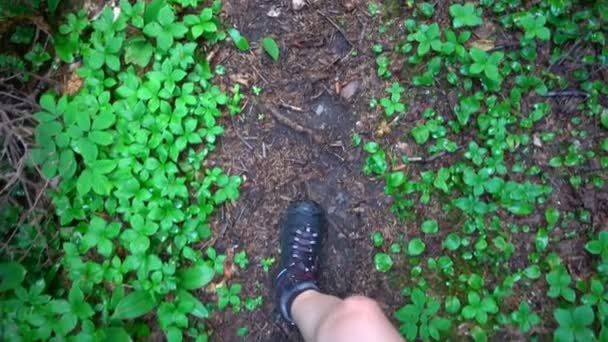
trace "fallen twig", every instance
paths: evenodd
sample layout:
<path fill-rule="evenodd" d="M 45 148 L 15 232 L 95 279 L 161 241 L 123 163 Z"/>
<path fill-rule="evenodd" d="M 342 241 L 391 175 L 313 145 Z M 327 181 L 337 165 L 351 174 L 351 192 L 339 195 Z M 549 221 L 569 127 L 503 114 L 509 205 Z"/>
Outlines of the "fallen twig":
<path fill-rule="evenodd" d="M 253 146 L 250 144 L 241 136 L 237 127 L 235 127 L 235 124 L 233 119 L 231 119 L 232 125 L 234 129 L 234 131 L 236 135 L 242 143 L 246 146 L 251 150 L 254 150 Z"/>
<path fill-rule="evenodd" d="M 281 101 L 279 104 L 281 107 L 295 111 L 301 112 L 305 111 L 302 108 L 285 103 Z"/>
<path fill-rule="evenodd" d="M 548 92 L 545 94 L 541 96 L 545 97 L 583 97 L 588 98 L 590 95 L 588 93 L 578 90 L 565 90 L 563 91 L 554 91 Z"/>
<path fill-rule="evenodd" d="M 506 43 L 504 44 L 500 44 L 486 51 L 487 53 L 496 52 L 494 51 L 504 50 L 520 46 L 520 43 Z"/>
<path fill-rule="evenodd" d="M 280 123 L 288 127 L 297 132 L 309 134 L 315 143 L 324 144 L 324 142 L 314 131 L 295 122 L 289 118 L 281 114 L 274 108 L 269 108 L 269 111 L 274 118 Z"/>
<path fill-rule="evenodd" d="M 443 151 L 429 157 L 407 157 L 408 162 L 413 163 L 428 163 L 433 161 L 441 157 L 446 155 L 446 151 Z M 397 166 L 392 169 L 394 171 L 401 171 L 406 169 L 410 165 L 406 163 L 405 164 L 401 164 Z"/>
<path fill-rule="evenodd" d="M 559 58 L 549 65 L 548 70 L 551 70 L 554 66 L 559 65 L 567 59 L 574 51 L 580 44 L 582 42 L 579 40 L 577 40 L 568 51 Z"/>
<path fill-rule="evenodd" d="M 317 13 L 320 15 L 330 23 L 343 37 L 348 43 L 351 47 L 355 47 L 356 45 L 352 43 L 345 33 L 342 28 L 338 25 L 328 16 L 320 10 L 317 10 Z"/>

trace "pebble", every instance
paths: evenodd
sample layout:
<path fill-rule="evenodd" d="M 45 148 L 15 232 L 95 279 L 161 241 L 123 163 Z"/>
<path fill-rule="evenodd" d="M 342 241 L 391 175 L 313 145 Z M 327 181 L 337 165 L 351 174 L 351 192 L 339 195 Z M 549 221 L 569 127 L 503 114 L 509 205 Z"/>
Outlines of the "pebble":
<path fill-rule="evenodd" d="M 542 147 L 542 142 L 539 136 L 535 134 L 533 136 L 533 145 L 537 146 L 538 147 Z"/>
<path fill-rule="evenodd" d="M 275 7 L 273 7 L 268 11 L 267 16 L 274 18 L 279 17 L 281 13 L 279 8 Z"/>
<path fill-rule="evenodd" d="M 357 5 L 357 1 L 355 0 L 343 0 L 342 3 L 342 4 L 347 12 L 350 12 L 354 10 Z"/>
<path fill-rule="evenodd" d="M 325 107 L 321 104 L 320 104 L 315 108 L 315 113 L 318 115 L 324 114 L 322 113 L 325 111 Z"/>
<path fill-rule="evenodd" d="M 292 0 L 292 6 L 295 11 L 299 11 L 300 10 L 306 5 L 306 0 Z"/>
<path fill-rule="evenodd" d="M 350 82 L 344 87 L 343 87 L 340 93 L 340 96 L 346 100 L 350 100 L 355 94 L 358 90 L 360 86 L 360 82 L 356 80 Z"/>

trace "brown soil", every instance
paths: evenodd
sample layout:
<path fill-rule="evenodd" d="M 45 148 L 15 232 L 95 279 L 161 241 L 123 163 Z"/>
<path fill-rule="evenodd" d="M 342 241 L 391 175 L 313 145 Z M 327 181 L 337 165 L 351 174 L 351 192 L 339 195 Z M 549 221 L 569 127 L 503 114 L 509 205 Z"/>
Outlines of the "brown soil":
<path fill-rule="evenodd" d="M 225 4 L 228 19 L 253 45 L 250 53 L 238 53 L 229 48 L 219 52 L 217 61 L 226 67 L 225 86 L 239 81 L 247 90 L 253 85 L 263 87 L 261 97 L 251 96 L 242 113 L 226 123 L 228 127 L 214 156 L 213 162 L 245 177 L 240 199 L 212 223 L 217 234 L 217 247 L 221 250 L 247 250 L 251 263 L 247 270 L 236 272 L 231 282 L 241 282 L 247 295 L 264 295 L 264 304 L 261 310 L 236 314 L 228 312 L 213 322 L 214 339 L 220 341 L 236 341 L 236 330 L 243 325 L 250 329 L 246 341 L 300 341 L 298 332 L 282 322 L 274 307 L 270 286 L 276 267 L 267 274 L 259 266 L 260 258 L 273 256 L 278 260 L 278 222 L 281 213 L 291 200 L 307 197 L 316 201 L 326 209 L 330 223 L 325 248 L 321 286 L 324 291 L 343 297 L 353 294 L 363 294 L 376 298 L 388 314 L 399 304 L 398 291 L 389 288 L 386 278 L 373 271 L 371 244 L 368 239 L 371 231 L 381 231 L 390 239 L 396 230 L 397 223 L 388 210 L 389 206 L 380 186 L 361 174 L 362 150 L 352 148 L 351 135 L 375 120 L 368 117 L 368 100 L 383 91 L 384 85 L 375 75 L 375 57 L 370 53 L 371 42 L 365 39 L 375 27 L 370 16 L 360 7 L 348 12 L 340 2 L 320 2 L 295 13 L 287 0 L 282 2 L 234 0 Z M 255 42 L 264 36 L 273 36 L 281 48 L 280 62 L 274 63 Z M 349 85 L 358 89 L 348 101 L 340 95 L 340 90 Z M 273 8 L 280 13 L 276 19 L 267 15 Z M 339 31 L 336 27 L 341 22 L 347 23 L 346 28 Z M 367 126 L 367 133 L 374 130 Z M 261 112 L 265 118 L 257 118 Z"/>

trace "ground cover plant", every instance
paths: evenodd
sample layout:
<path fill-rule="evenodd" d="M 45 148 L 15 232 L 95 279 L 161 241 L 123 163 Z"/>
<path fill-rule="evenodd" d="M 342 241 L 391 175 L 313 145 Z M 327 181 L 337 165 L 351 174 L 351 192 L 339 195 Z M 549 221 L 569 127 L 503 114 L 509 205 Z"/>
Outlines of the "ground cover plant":
<path fill-rule="evenodd" d="M 607 4 L 586 4 L 575 1 L 546 1 L 530 5 L 519 1 L 488 0 L 445 5 L 443 16 L 435 10 L 441 4 L 407 1 L 408 14 L 396 19 L 385 13 L 384 22 L 395 27 L 382 37 L 395 42 L 392 51 L 378 50 L 378 75 L 387 79 L 386 97 L 379 100 L 378 112 L 394 123 L 396 114 L 414 125 L 403 125 L 390 141 L 398 140 L 410 155 L 372 138 L 362 144 L 367 156 L 362 172 L 383 181 L 385 193 L 393 198 L 392 210 L 407 227 L 400 240 L 403 248 L 391 248 L 377 232 L 370 237 L 377 251 L 373 260 L 377 270 L 397 279 L 404 303 L 395 313 L 402 334 L 410 340 L 440 340 L 469 336 L 476 341 L 509 339 L 571 341 L 608 340 L 605 243 L 608 225 L 605 208 L 591 212 L 584 207 L 570 208 L 564 205 L 565 188 L 606 193 L 608 89 L 604 76 L 598 75 L 606 66 L 608 51 L 605 44 Z"/>
<path fill-rule="evenodd" d="M 435 2 L 413 1 L 355 2 L 308 2 L 301 11 L 267 2 L 232 2 L 189 0 L 119 1 L 96 12 L 66 10 L 65 1 L 41 0 L 24 7 L 20 2 L 0 5 L 0 38 L 7 47 L 0 59 L 0 140 L 4 146 L 0 159 L 0 340 L 298 340 L 298 332 L 276 321 L 269 281 L 278 265 L 275 219 L 300 185 L 327 208 L 331 222 L 321 288 L 339 296 L 363 292 L 378 300 L 402 335 L 409 340 L 514 340 L 607 341 L 608 214 L 608 109 L 606 28 L 608 8 L 604 3 L 567 0 L 531 2 L 496 0 Z M 350 97 L 342 94 L 345 88 L 355 89 Z"/>
<path fill-rule="evenodd" d="M 212 312 L 230 305 L 235 311 L 240 309 L 239 284 L 214 286 L 219 302 L 208 301 L 200 295 L 216 276 L 224 274 L 225 255 L 219 254 L 210 246 L 205 252 L 198 246 L 213 235 L 206 221 L 217 207 L 239 198 L 240 176 L 226 174 L 221 167 L 203 167 L 207 155 L 215 149 L 216 140 L 224 131 L 218 120 L 225 112 L 238 113 L 242 96 L 237 85 L 229 94 L 213 83 L 214 74 L 205 57 L 211 46 L 227 37 L 218 16 L 222 5 L 218 0 L 201 7 L 196 0 L 179 7 L 171 2 L 156 0 L 149 2 L 121 1 L 118 7 L 105 7 L 96 20 L 89 20 L 84 11 L 69 14 L 54 38 L 56 55 L 65 63 L 81 61 L 73 76 L 82 80 L 82 85 L 71 94 L 50 90 L 39 97 L 40 110 L 33 115 L 38 122 L 31 157 L 31 165 L 40 170 L 44 178 L 57 184 L 47 191 L 57 217 L 45 229 L 58 231 L 57 264 L 51 270 L 35 270 L 28 263 L 13 261 L 0 264 L 0 335 L 3 340 L 125 340 L 150 338 L 151 327 L 160 326 L 166 340 L 179 341 L 185 338 L 203 342 L 209 337 L 204 321 Z M 18 208 L 3 208 L 4 222 L 10 222 Z M 239 255 L 239 266 L 247 267 L 246 255 Z M 34 65 L 45 62 L 45 58 L 31 58 Z M 15 230 L 23 229 L 13 218 Z"/>

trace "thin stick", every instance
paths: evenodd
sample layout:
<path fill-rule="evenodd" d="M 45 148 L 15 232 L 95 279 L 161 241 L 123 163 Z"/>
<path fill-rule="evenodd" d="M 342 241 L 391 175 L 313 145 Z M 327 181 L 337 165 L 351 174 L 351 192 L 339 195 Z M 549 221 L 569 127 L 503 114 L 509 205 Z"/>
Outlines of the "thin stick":
<path fill-rule="evenodd" d="M 309 134 L 315 143 L 324 144 L 324 141 L 312 130 L 297 123 L 285 116 L 281 114 L 274 108 L 269 108 L 269 111 L 278 122 L 288 127 L 297 132 Z"/>
<path fill-rule="evenodd" d="M 428 163 L 434 161 L 434 160 L 443 156 L 446 155 L 446 150 L 441 152 L 427 158 L 423 157 L 407 157 L 408 161 L 412 163 Z M 401 171 L 406 169 L 410 165 L 408 164 L 402 164 L 397 166 L 392 169 L 394 171 Z"/>
<path fill-rule="evenodd" d="M 317 10 L 317 13 L 326 19 L 343 37 L 349 44 L 351 47 L 355 47 L 356 45 L 353 44 L 346 35 L 342 28 L 338 25 L 330 18 L 324 13 L 320 10 Z"/>
<path fill-rule="evenodd" d="M 302 108 L 285 103 L 281 101 L 279 104 L 281 107 L 295 111 L 301 112 L 305 111 Z"/>
<path fill-rule="evenodd" d="M 574 51 L 580 44 L 582 42 L 579 40 L 577 40 L 570 49 L 557 60 L 550 64 L 548 68 L 546 69 L 550 70 L 555 66 L 560 64 L 566 60 Z"/>
<path fill-rule="evenodd" d="M 549 92 L 544 95 L 541 96 L 545 97 L 581 97 L 588 98 L 590 95 L 588 93 L 578 90 L 565 90 L 563 91 L 553 91 Z"/>
<path fill-rule="evenodd" d="M 247 146 L 250 150 L 254 150 L 253 146 L 246 141 L 240 134 L 237 127 L 235 127 L 234 120 L 231 118 L 232 125 L 234 129 L 234 131 L 237 136 L 243 144 Z"/>

